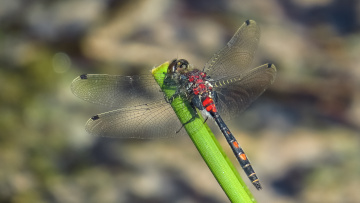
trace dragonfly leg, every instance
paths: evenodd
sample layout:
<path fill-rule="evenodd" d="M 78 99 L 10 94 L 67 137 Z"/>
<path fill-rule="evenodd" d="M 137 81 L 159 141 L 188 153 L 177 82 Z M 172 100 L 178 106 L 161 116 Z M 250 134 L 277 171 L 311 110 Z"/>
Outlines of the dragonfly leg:
<path fill-rule="evenodd" d="M 192 118 L 191 118 L 186 122 L 183 124 L 182 125 L 179 130 L 176 131 L 176 133 L 179 133 L 182 128 L 189 123 L 190 123 L 195 120 L 196 116 L 194 115 L 193 114 Z"/>

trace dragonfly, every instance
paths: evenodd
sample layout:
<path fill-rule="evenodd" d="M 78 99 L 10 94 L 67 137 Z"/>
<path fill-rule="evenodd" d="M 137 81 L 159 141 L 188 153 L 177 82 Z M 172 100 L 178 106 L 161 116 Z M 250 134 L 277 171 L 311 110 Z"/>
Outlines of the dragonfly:
<path fill-rule="evenodd" d="M 89 102 L 106 106 L 115 109 L 92 117 L 88 120 L 85 126 L 86 131 L 93 135 L 100 136 L 122 138 L 136 138 L 145 139 L 171 137 L 188 133 L 182 128 L 192 121 L 192 117 L 185 123 L 181 123 L 175 113 L 173 106 L 180 111 L 187 111 L 188 106 L 180 102 L 176 103 L 175 98 L 180 97 L 196 111 L 215 121 L 215 122 L 226 139 L 238 161 L 249 179 L 256 189 L 262 189 L 260 182 L 246 154 L 227 126 L 225 121 L 235 117 L 244 110 L 266 90 L 274 82 L 276 75 L 276 66 L 269 63 L 254 68 L 250 67 L 260 39 L 260 28 L 254 20 L 246 20 L 227 44 L 210 59 L 201 70 L 194 67 L 186 59 L 175 59 L 169 62 L 167 72 L 163 73 L 164 82 L 161 88 L 152 74 L 144 75 L 127 76 L 100 74 L 82 74 L 71 83 L 71 91 L 78 97 Z M 163 92 L 163 88 L 174 90 L 174 95 L 166 96 Z M 195 131 L 199 129 L 195 127 L 189 131 Z M 199 116 L 197 112 L 193 117 Z"/>

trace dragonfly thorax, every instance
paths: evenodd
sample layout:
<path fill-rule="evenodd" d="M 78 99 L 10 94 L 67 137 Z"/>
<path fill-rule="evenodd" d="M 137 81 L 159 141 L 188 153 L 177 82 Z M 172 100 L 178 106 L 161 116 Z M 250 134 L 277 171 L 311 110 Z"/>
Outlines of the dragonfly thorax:
<path fill-rule="evenodd" d="M 213 86 L 212 85 L 209 81 L 209 79 L 211 78 L 207 77 L 206 73 L 201 71 L 197 69 L 194 70 L 189 72 L 188 72 L 185 74 L 186 78 L 188 85 L 188 89 L 192 94 L 201 96 L 202 97 L 210 96 L 211 98 Z"/>
<path fill-rule="evenodd" d="M 193 106 L 199 109 L 199 110 L 203 110 L 212 114 L 216 112 L 216 108 L 215 104 L 216 98 L 216 93 L 213 89 L 213 86 L 210 81 L 212 81 L 210 77 L 203 71 L 196 69 L 191 68 L 187 60 L 183 59 L 175 59 L 168 65 L 168 78 L 171 79 L 173 84 L 179 84 L 179 93 L 187 99 L 191 101 Z"/>

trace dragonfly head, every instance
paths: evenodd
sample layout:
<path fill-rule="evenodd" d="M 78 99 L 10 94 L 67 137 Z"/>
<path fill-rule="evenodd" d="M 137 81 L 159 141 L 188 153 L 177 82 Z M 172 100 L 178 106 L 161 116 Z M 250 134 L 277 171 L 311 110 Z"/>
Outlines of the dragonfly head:
<path fill-rule="evenodd" d="M 167 71 L 169 74 L 177 72 L 186 72 L 188 70 L 189 66 L 189 62 L 187 60 L 183 59 L 174 59 L 170 64 Z"/>

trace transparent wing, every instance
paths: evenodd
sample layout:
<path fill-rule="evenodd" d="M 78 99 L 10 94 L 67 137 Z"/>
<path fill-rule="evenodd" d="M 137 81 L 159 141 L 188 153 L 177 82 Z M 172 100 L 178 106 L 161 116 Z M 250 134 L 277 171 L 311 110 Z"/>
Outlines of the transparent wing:
<path fill-rule="evenodd" d="M 217 93 L 218 98 L 217 103 L 217 107 L 220 114 L 224 120 L 228 120 L 238 114 L 244 110 L 266 90 L 273 82 L 276 76 L 276 67 L 272 64 L 264 64 L 264 65 L 251 69 L 244 71 L 241 75 L 237 76 L 229 77 L 218 80 L 213 83 L 214 89 Z"/>
<path fill-rule="evenodd" d="M 72 82 L 71 87 L 72 92 L 80 98 L 86 101 L 111 107 L 122 107 L 119 109 L 93 116 L 86 124 L 85 129 L 91 134 L 98 136 L 125 138 L 160 138 L 177 136 L 186 134 L 186 133 L 170 104 L 166 102 L 165 97 L 159 86 L 156 82 L 153 75 L 127 76 L 122 76 L 99 74 L 86 74 L 78 77 Z M 177 88 L 178 84 L 170 80 L 163 84 L 170 89 Z M 180 113 L 188 110 L 183 103 L 176 103 Z M 166 77 L 163 73 L 162 75 L 156 77 Z"/>
<path fill-rule="evenodd" d="M 89 102 L 110 107 L 117 107 L 134 106 L 146 103 L 150 103 L 157 100 L 164 99 L 164 95 L 159 86 L 156 82 L 153 75 L 121 76 L 117 75 L 95 74 L 85 74 L 78 77 L 72 82 L 71 87 L 72 92 L 78 97 Z"/>
<path fill-rule="evenodd" d="M 255 21 L 251 20 L 247 20 L 238 30 L 232 38 L 225 47 L 215 54 L 205 65 L 204 70 L 212 79 L 216 80 L 220 79 L 224 77 L 229 77 L 242 74 L 247 71 L 249 67 L 253 60 L 254 54 L 257 48 L 260 36 L 260 30 L 258 26 Z"/>
<path fill-rule="evenodd" d="M 161 100 L 157 102 L 145 105 L 141 105 L 128 108 L 124 108 L 100 114 L 97 115 L 88 120 L 85 127 L 88 132 L 93 135 L 100 136 L 122 138 L 141 138 L 145 139 L 160 138 L 172 137 L 186 134 L 186 131 L 183 129 L 181 124 L 170 104 Z M 178 103 L 177 106 L 181 105 L 179 113 L 187 110 L 184 103 Z M 197 128 L 189 131 L 194 131 L 204 126 L 197 126 Z"/>

